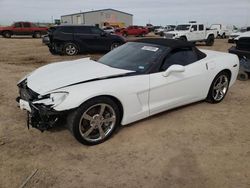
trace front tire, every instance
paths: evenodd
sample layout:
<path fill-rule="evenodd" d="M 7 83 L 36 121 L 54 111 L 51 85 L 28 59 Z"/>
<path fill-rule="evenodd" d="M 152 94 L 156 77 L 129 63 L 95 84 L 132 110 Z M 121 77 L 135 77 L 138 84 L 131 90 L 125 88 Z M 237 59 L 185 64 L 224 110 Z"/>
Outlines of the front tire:
<path fill-rule="evenodd" d="M 230 78 L 229 74 L 225 71 L 224 71 L 220 73 L 214 78 L 214 79 L 210 87 L 209 92 L 207 96 L 206 101 L 210 103 L 218 103 L 222 101 L 226 95 L 229 87 Z"/>
<path fill-rule="evenodd" d="M 119 126 L 121 117 L 119 108 L 117 104 L 111 99 L 107 97 L 98 97 L 88 101 L 83 104 L 77 109 L 69 115 L 68 120 L 68 127 L 71 132 L 77 140 L 83 144 L 88 145 L 94 145 L 99 144 L 105 141 L 111 137 L 117 127 Z"/>
<path fill-rule="evenodd" d="M 72 43 L 66 43 L 63 48 L 63 53 L 69 56 L 72 56 L 77 55 L 78 51 L 78 48 L 76 44 Z"/>
<path fill-rule="evenodd" d="M 214 37 L 215 36 L 212 35 L 208 36 L 208 37 L 206 41 L 206 45 L 208 46 L 212 46 L 214 43 Z"/>

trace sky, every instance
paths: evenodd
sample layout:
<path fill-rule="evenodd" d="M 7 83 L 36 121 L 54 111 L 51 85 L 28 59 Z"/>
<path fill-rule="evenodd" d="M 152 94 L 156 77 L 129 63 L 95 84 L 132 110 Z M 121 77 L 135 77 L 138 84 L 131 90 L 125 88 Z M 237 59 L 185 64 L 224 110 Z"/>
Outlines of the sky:
<path fill-rule="evenodd" d="M 15 21 L 49 22 L 54 19 L 60 19 L 61 15 L 69 14 L 100 9 L 111 8 L 126 12 L 133 14 L 133 23 L 137 25 L 144 25 L 147 23 L 151 23 L 154 25 L 162 25 L 184 23 L 193 20 L 206 24 L 207 26 L 214 23 L 220 23 L 228 25 L 245 26 L 250 24 L 250 0 L 125 0 L 67 0 L 0 0 L 0 25 L 8 25 Z"/>

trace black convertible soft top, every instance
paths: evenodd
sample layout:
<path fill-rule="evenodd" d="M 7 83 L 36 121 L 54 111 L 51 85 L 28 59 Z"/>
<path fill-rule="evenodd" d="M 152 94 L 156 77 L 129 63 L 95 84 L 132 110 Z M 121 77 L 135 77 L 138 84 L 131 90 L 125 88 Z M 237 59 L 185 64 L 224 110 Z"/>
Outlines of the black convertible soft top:
<path fill-rule="evenodd" d="M 181 48 L 190 47 L 194 47 L 194 44 L 193 43 L 180 40 L 171 39 L 155 38 L 143 38 L 145 39 L 140 39 L 133 41 L 135 42 L 139 42 L 143 43 L 154 44 L 163 46 L 168 47 L 172 49 Z"/>

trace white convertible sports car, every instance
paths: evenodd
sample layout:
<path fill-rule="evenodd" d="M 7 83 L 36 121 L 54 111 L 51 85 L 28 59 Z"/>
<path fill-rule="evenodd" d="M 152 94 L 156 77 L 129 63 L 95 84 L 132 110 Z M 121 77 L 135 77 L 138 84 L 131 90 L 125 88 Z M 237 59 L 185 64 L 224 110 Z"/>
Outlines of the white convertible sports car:
<path fill-rule="evenodd" d="M 17 98 L 20 108 L 28 111 L 28 124 L 42 131 L 52 127 L 63 117 L 67 117 L 67 126 L 77 140 L 84 144 L 91 145 L 100 143 L 108 139 L 119 125 L 125 125 L 150 116 L 163 111 L 198 101 L 205 100 L 211 103 L 217 103 L 223 100 L 229 88 L 235 81 L 238 73 L 239 65 L 239 61 L 236 55 L 206 50 L 199 50 L 192 44 L 183 41 L 168 39 L 141 39 L 134 42 L 129 42 L 108 53 L 97 61 L 86 58 L 73 61 L 54 63 L 41 67 L 25 77 L 18 84 L 20 96 Z"/>

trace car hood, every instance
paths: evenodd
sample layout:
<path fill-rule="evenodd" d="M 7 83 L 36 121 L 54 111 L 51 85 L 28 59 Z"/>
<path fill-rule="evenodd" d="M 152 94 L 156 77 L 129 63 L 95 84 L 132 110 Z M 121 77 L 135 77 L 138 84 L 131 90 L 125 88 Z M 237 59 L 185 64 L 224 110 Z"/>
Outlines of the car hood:
<path fill-rule="evenodd" d="M 5 26 L 1 26 L 0 28 L 0 32 L 2 30 L 11 29 L 11 27 L 9 26 L 3 27 Z"/>
<path fill-rule="evenodd" d="M 123 75 L 127 73 L 134 72 L 132 71 L 114 68 L 108 66 L 89 59 L 88 58 L 78 60 L 55 63 L 50 64 L 37 69 L 33 72 L 27 77 L 27 86 L 35 92 L 42 95 L 47 93 L 53 90 L 57 89 L 74 84 L 84 82 L 95 79 L 99 79 L 106 78 L 112 76 L 116 76 Z"/>

